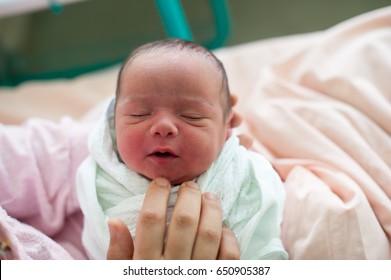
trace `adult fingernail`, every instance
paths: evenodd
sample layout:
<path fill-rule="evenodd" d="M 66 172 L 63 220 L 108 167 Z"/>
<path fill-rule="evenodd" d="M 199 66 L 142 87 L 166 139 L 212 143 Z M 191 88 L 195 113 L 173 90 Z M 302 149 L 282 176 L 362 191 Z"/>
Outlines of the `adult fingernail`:
<path fill-rule="evenodd" d="M 155 182 L 158 186 L 165 187 L 169 185 L 170 185 L 170 183 L 167 179 L 160 177 L 158 178 L 157 179 L 156 177 Z"/>
<path fill-rule="evenodd" d="M 211 200 L 217 200 L 215 201 L 219 200 L 219 198 L 216 194 L 208 192 L 206 193 L 204 193 L 205 198 Z"/>
<path fill-rule="evenodd" d="M 199 190 L 199 188 L 198 184 L 194 183 L 196 182 L 189 181 L 182 184 L 184 185 L 184 186 L 192 188 Z"/>

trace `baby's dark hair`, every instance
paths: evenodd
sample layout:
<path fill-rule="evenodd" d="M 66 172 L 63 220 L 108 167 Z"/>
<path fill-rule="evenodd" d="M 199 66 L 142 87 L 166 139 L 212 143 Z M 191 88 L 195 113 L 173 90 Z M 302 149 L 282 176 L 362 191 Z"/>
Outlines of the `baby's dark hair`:
<path fill-rule="evenodd" d="M 232 106 L 231 101 L 227 75 L 224 67 L 222 63 L 212 52 L 200 45 L 192 41 L 183 40 L 181 39 L 172 38 L 152 42 L 141 46 L 132 51 L 129 57 L 125 61 L 122 65 L 118 74 L 116 92 L 116 98 L 118 98 L 120 93 L 120 88 L 122 79 L 122 75 L 125 68 L 128 67 L 135 58 L 143 54 L 151 52 L 156 50 L 175 51 L 187 51 L 204 57 L 211 60 L 215 64 L 217 68 L 220 72 L 222 76 L 222 84 L 221 89 L 222 99 L 222 103 L 224 115 L 224 119 L 228 116 L 231 111 Z"/>

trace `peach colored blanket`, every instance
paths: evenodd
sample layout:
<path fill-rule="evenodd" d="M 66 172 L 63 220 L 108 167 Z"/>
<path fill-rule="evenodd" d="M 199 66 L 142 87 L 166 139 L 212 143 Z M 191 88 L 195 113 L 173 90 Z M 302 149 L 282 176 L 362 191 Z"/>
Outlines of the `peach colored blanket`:
<path fill-rule="evenodd" d="M 244 116 L 244 123 L 240 129 L 252 135 L 255 140 L 254 148 L 265 154 L 279 173 L 285 184 L 287 193 L 282 228 L 282 238 L 291 259 L 391 259 L 391 6 L 359 16 L 322 32 L 265 40 L 217 50 L 216 54 L 225 64 L 233 93 L 239 96 L 238 111 Z M 18 124 L 30 117 L 40 117 L 56 121 L 65 115 L 84 121 L 93 121 L 100 111 L 98 103 L 113 95 L 118 67 L 70 80 L 39 82 L 29 82 L 12 89 L 0 88 L 0 122 L 7 124 Z"/>

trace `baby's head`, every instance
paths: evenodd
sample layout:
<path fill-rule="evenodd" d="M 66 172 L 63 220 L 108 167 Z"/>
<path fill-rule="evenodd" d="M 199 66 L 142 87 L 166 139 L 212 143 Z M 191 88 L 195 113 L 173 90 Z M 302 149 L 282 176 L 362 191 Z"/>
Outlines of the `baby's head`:
<path fill-rule="evenodd" d="M 194 179 L 208 169 L 212 163 L 217 157 L 230 133 L 230 122 L 232 118 L 231 103 L 227 78 L 225 70 L 222 64 L 211 52 L 195 43 L 178 39 L 168 39 L 147 44 L 135 50 L 125 62 L 120 71 L 117 84 L 115 112 L 115 123 L 118 152 L 125 164 L 138 173 L 150 179 L 161 177 L 168 179 L 173 185 Z"/>

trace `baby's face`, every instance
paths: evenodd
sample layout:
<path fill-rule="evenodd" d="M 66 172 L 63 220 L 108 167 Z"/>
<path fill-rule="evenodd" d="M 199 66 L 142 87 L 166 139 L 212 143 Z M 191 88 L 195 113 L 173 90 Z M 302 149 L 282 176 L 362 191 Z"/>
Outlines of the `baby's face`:
<path fill-rule="evenodd" d="M 228 129 L 229 117 L 224 120 L 221 102 L 221 91 L 222 81 L 221 74 L 213 63 L 202 57 L 196 57 L 183 51 L 175 53 L 147 53 L 135 58 L 126 68 L 123 72 L 120 94 L 118 98 L 115 118 L 118 150 L 122 159 L 127 166 L 142 175 L 151 179 L 158 177 L 164 177 L 175 185 L 195 178 L 208 169 L 211 164 L 217 157 L 228 135 Z"/>

